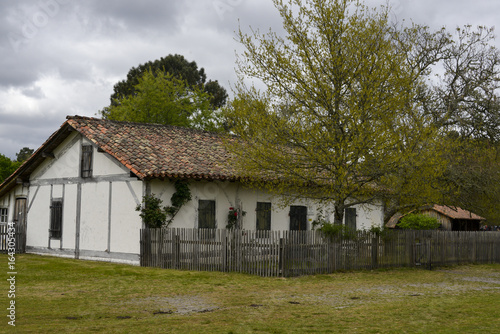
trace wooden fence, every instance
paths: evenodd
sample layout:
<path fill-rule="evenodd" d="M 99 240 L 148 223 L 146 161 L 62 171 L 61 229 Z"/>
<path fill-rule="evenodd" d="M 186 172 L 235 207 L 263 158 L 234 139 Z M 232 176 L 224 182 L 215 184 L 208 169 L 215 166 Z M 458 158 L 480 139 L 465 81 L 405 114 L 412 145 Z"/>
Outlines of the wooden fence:
<path fill-rule="evenodd" d="M 7 253 L 13 249 L 14 249 L 15 253 L 24 253 L 26 244 L 26 235 L 24 231 L 21 227 L 14 224 L 9 226 L 8 224 L 0 224 L 0 253 Z"/>
<path fill-rule="evenodd" d="M 413 266 L 429 268 L 435 265 L 450 265 L 474 263 L 500 263 L 500 232 L 417 231 L 394 230 L 378 235 L 361 231 L 351 238 L 325 238 L 317 231 L 259 231 L 166 228 L 161 229 L 141 229 L 140 266 L 207 271 L 228 271 L 246 273 L 264 276 L 282 276 L 286 277 L 302 275 L 331 273 L 336 271 Z"/>

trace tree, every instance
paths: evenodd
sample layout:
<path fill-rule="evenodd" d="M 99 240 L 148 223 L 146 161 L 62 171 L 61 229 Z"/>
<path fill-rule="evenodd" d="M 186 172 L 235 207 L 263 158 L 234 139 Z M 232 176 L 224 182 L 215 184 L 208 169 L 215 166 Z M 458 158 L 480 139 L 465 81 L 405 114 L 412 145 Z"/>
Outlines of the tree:
<path fill-rule="evenodd" d="M 214 131 L 218 129 L 218 126 L 214 112 L 210 106 L 210 96 L 198 88 L 188 88 L 183 80 L 176 78 L 171 74 L 159 70 L 155 73 L 148 69 L 138 80 L 138 84 L 134 88 L 134 94 L 125 97 L 121 99 L 119 104 L 110 106 L 105 113 L 105 118 L 113 120 L 163 124 L 197 128 Z"/>
<path fill-rule="evenodd" d="M 20 153 L 16 153 L 17 162 L 23 162 L 27 160 L 33 154 L 34 150 L 27 147 L 23 147 L 19 152 Z"/>
<path fill-rule="evenodd" d="M 451 40 L 444 54 L 442 63 L 444 70 L 444 74 L 440 76 L 440 82 L 433 87 L 434 98 L 429 100 L 428 111 L 433 114 L 436 123 L 448 132 L 458 132 L 461 138 L 467 138 L 486 139 L 493 143 L 500 141 L 500 100 L 497 95 L 500 87 L 500 51 L 490 44 L 494 40 L 493 30 L 481 26 L 474 32 L 469 25 L 456 30 L 457 39 Z"/>
<path fill-rule="evenodd" d="M 396 30 L 388 22 L 388 9 L 373 10 L 354 0 L 311 1 L 291 0 L 286 4 L 279 0 L 273 1 L 281 16 L 286 33 L 285 39 L 272 32 L 265 34 L 254 31 L 248 35 L 239 30 L 239 40 L 246 49 L 238 62 L 239 82 L 235 88 L 235 98 L 225 111 L 228 122 L 239 139 L 227 140 L 228 148 L 236 155 L 235 165 L 251 184 L 283 196 L 285 201 L 298 196 L 318 199 L 334 206 L 334 223 L 342 224 L 345 208 L 362 203 L 369 203 L 396 195 L 392 189 L 402 182 L 406 182 L 405 194 L 414 193 L 410 201 L 420 203 L 418 189 L 426 186 L 409 177 L 421 174 L 436 176 L 442 169 L 443 160 L 435 142 L 439 137 L 429 115 L 423 112 L 419 99 L 423 84 L 422 75 L 433 62 L 413 61 L 408 55 L 418 55 L 421 49 L 417 39 L 423 36 L 434 45 L 438 45 L 439 34 L 423 34 L 425 28 L 415 27 L 411 30 Z M 257 78 L 266 86 L 264 93 L 245 84 L 244 78 Z"/>
<path fill-rule="evenodd" d="M 146 72 L 150 71 L 155 74 L 163 72 L 164 74 L 168 73 L 174 78 L 184 81 L 186 87 L 190 90 L 200 90 L 211 95 L 210 104 L 213 110 L 218 109 L 225 105 L 227 97 L 227 91 L 215 81 L 210 80 L 206 83 L 206 75 L 203 68 L 198 69 L 196 62 L 189 62 L 181 55 L 176 54 L 174 55 L 169 55 L 153 61 L 149 61 L 136 67 L 132 67 L 127 74 L 127 79 L 119 82 L 115 84 L 113 93 L 110 98 L 111 102 L 110 106 L 116 106 L 125 98 L 135 95 L 136 91 L 136 86 L 139 82 L 139 80 Z"/>
<path fill-rule="evenodd" d="M 21 162 L 17 162 L 12 161 L 7 157 L 1 154 L 0 155 L 0 184 L 8 177 L 13 173 L 15 172 L 17 168 L 21 165 Z"/>
<path fill-rule="evenodd" d="M 446 157 L 447 165 L 444 173 L 440 181 L 440 189 L 446 191 L 441 191 L 445 204 L 460 207 L 471 211 L 487 219 L 490 224 L 497 225 L 500 223 L 500 210 L 498 206 L 500 199 L 500 146 L 485 138 L 465 138 L 453 132 L 448 140 L 454 149 L 446 151 Z"/>
<path fill-rule="evenodd" d="M 456 206 L 472 211 L 486 218 L 491 222 L 500 222 L 500 209 L 497 204 L 500 200 L 500 123 L 500 100 L 498 96 L 500 85 L 500 51 L 491 44 L 494 38 L 493 30 L 480 26 L 475 30 L 468 26 L 456 29 L 454 38 L 450 35 L 439 60 L 443 70 L 438 82 L 428 88 L 426 99 L 421 100 L 426 111 L 432 117 L 434 122 L 445 135 L 444 140 L 446 148 L 444 156 L 447 162 L 444 175 L 438 179 L 436 185 L 441 204 Z"/>

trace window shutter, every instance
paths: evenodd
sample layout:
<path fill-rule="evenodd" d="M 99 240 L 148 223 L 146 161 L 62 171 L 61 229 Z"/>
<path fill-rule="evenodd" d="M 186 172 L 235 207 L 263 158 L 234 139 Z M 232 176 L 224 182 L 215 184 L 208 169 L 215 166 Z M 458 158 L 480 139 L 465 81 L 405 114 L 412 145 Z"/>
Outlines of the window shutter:
<path fill-rule="evenodd" d="M 256 229 L 259 230 L 270 230 L 271 228 L 271 203 L 263 202 L 257 202 L 256 214 L 257 218 Z"/>
<path fill-rule="evenodd" d="M 93 147 L 90 145 L 84 145 L 82 146 L 81 167 L 81 177 L 84 178 L 88 178 L 92 177 L 92 159 Z"/>
<path fill-rule="evenodd" d="M 62 234 L 62 199 L 52 200 L 52 204 L 50 207 L 51 211 L 50 232 L 50 236 L 51 238 L 60 239 Z"/>

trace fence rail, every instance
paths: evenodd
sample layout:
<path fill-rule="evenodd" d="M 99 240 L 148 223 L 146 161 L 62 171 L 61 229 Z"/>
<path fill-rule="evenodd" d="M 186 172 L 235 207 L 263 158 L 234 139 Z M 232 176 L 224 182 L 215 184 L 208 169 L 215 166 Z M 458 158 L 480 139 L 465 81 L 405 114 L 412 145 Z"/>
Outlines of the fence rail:
<path fill-rule="evenodd" d="M 361 231 L 351 238 L 326 238 L 317 231 L 261 231 L 164 228 L 160 229 L 141 229 L 140 266 L 207 271 L 231 271 L 266 276 L 282 276 L 286 277 L 302 275 L 331 273 L 335 271 L 412 266 L 430 267 L 434 265 L 447 265 L 477 263 L 500 263 L 500 232 L 424 231 L 409 231 L 397 230 L 379 235 Z"/>
<path fill-rule="evenodd" d="M 14 248 L 15 253 L 25 253 L 26 237 L 24 230 L 16 224 L 0 224 L 0 253 L 7 253 Z"/>

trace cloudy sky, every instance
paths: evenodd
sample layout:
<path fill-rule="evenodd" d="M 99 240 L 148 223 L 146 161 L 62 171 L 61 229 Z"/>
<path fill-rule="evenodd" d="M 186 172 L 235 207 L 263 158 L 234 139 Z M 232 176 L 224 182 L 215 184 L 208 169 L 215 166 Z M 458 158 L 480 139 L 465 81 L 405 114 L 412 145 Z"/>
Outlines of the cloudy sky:
<path fill-rule="evenodd" d="M 281 21 L 270 0 L 40 0 L 0 0 L 0 153 L 13 159 L 22 147 L 38 148 L 65 120 L 67 115 L 95 116 L 99 110 L 108 105 L 114 83 L 125 78 L 130 67 L 171 54 L 179 54 L 205 68 L 208 79 L 216 80 L 229 91 L 235 80 L 234 67 L 236 53 L 242 51 L 234 37 L 239 24 L 245 29 L 250 26 L 261 30 L 280 29 Z M 500 0 L 392 0 L 393 15 L 399 20 L 411 20 L 437 28 L 444 25 L 451 29 L 465 24 L 495 26 L 500 18 Z M 368 5 L 382 5 L 386 0 L 365 0 Z"/>

